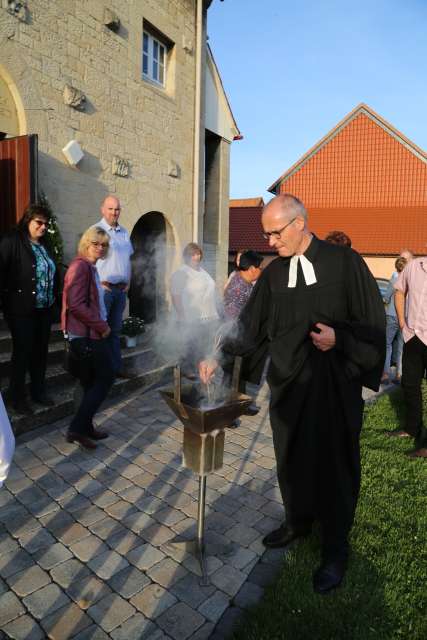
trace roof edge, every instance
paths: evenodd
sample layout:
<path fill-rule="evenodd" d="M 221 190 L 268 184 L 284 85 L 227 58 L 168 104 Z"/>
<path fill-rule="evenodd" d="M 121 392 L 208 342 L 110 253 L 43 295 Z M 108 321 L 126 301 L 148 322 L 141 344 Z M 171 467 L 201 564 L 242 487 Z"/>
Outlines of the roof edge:
<path fill-rule="evenodd" d="M 317 152 L 337 135 L 354 119 L 362 112 L 403 145 L 419 159 L 427 163 L 427 153 L 419 147 L 371 108 L 364 103 L 360 103 L 311 148 L 302 156 L 283 174 L 266 190 L 276 195 L 278 187 L 282 182 L 290 177 L 306 164 Z"/>

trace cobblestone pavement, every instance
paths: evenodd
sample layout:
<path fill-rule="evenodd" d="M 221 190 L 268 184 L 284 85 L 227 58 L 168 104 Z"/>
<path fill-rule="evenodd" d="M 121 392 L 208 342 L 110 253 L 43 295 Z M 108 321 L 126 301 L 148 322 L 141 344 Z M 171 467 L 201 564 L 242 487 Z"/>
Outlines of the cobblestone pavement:
<path fill-rule="evenodd" d="M 196 640 L 226 638 L 236 619 L 261 598 L 265 586 L 275 577 L 283 552 L 263 552 L 262 536 L 279 524 L 284 515 L 276 480 L 274 454 L 267 410 L 267 391 L 264 386 L 257 395 L 261 410 L 256 417 L 243 417 L 240 428 L 226 431 L 224 467 L 207 478 L 206 544 L 221 553 L 207 556 L 210 586 L 199 585 L 200 570 L 194 557 L 170 542 L 177 536 L 192 539 L 196 530 L 198 478 L 181 466 L 182 426 L 154 391 L 122 398 L 97 416 L 97 422 L 112 434 L 91 454 L 65 441 L 66 420 L 19 437 L 12 470 L 0 496 L 0 627 L 6 637 L 35 640 L 39 638 L 93 640 L 105 639 Z"/>

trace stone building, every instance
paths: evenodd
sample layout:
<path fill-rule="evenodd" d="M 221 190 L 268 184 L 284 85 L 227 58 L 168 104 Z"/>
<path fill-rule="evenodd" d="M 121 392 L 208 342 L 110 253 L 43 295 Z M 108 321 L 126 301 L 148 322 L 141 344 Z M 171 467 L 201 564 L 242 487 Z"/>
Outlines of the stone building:
<path fill-rule="evenodd" d="M 239 133 L 206 39 L 207 13 L 212 0 L 29 0 L 21 2 L 0 0 L 0 230 L 5 231 L 20 215 L 27 203 L 43 191 L 57 216 L 65 243 L 66 261 L 73 255 L 80 233 L 99 218 L 99 204 L 109 192 L 119 196 L 123 207 L 121 220 L 131 233 L 136 251 L 133 308 L 152 322 L 167 299 L 166 286 L 171 270 L 180 262 L 182 246 L 194 239 L 204 246 L 208 269 L 220 283 L 226 276 L 228 240 L 229 145 Z"/>

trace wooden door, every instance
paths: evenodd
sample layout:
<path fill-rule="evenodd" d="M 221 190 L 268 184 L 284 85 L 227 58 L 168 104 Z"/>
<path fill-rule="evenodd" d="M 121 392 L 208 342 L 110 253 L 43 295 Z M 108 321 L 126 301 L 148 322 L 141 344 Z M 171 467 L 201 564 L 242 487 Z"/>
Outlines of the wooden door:
<path fill-rule="evenodd" d="M 5 139 L 0 141 L 0 236 L 16 224 L 26 207 L 31 203 L 37 202 L 38 196 L 38 139 L 36 134 Z"/>

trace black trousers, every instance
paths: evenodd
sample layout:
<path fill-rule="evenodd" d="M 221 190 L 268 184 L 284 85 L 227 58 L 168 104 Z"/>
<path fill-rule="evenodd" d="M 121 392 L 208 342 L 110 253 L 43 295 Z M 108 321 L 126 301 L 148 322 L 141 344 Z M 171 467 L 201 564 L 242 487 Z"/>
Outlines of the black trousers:
<path fill-rule="evenodd" d="M 423 409 L 421 383 L 427 368 L 427 346 L 416 336 L 404 344 L 402 363 L 402 386 L 404 394 L 406 407 L 406 423 L 405 430 L 414 438 L 416 448 L 427 446 L 427 431 L 424 427 L 423 422 Z"/>
<path fill-rule="evenodd" d="M 27 370 L 30 375 L 32 397 L 36 399 L 45 394 L 45 379 L 47 362 L 48 348 L 52 319 L 51 309 L 35 309 L 30 316 L 6 316 L 7 323 L 12 336 L 12 353 L 9 388 L 10 400 L 15 401 L 25 398 L 25 381 Z"/>
<path fill-rule="evenodd" d="M 106 397 L 115 379 L 115 370 L 111 342 L 107 339 L 91 340 L 93 351 L 91 359 L 87 366 L 91 368 L 81 379 L 81 383 L 84 393 L 79 407 L 70 425 L 70 431 L 84 435 L 90 434 L 93 428 L 92 420 L 95 414 Z"/>

